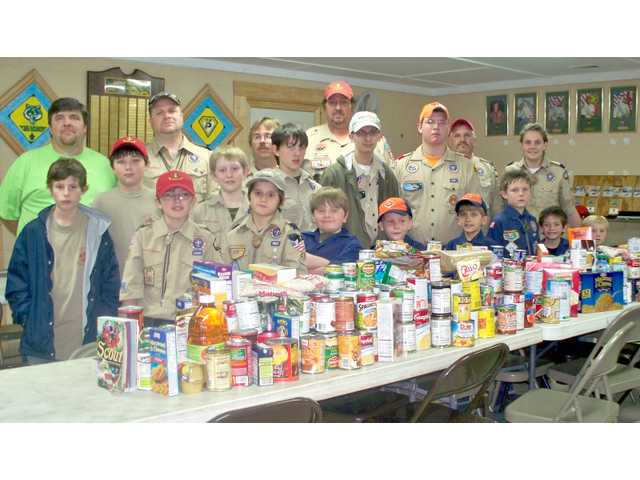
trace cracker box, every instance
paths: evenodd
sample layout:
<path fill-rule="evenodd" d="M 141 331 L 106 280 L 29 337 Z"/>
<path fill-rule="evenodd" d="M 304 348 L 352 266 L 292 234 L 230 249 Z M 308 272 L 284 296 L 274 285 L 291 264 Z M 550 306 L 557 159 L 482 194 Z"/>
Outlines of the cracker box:
<path fill-rule="evenodd" d="M 178 395 L 179 391 L 178 381 L 176 329 L 174 326 L 167 325 L 160 327 L 150 327 L 151 363 L 152 391 L 167 396 L 173 396 Z"/>
<path fill-rule="evenodd" d="M 581 300 L 582 313 L 588 313 L 617 310 L 622 309 L 624 304 L 623 279 L 623 272 L 619 271 L 613 272 L 589 272 L 581 273 L 581 292 L 580 296 Z"/>

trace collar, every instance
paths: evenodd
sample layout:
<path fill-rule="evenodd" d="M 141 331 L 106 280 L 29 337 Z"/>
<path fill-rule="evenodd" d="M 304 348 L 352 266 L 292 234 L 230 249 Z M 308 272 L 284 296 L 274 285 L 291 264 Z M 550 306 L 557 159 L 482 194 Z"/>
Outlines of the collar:
<path fill-rule="evenodd" d="M 326 140 L 330 140 L 336 143 L 342 147 L 346 146 L 352 142 L 349 136 L 346 137 L 346 141 L 342 141 L 336 136 L 331 132 L 328 126 L 328 123 L 318 125 L 317 133 L 318 132 L 321 141 Z"/>
<path fill-rule="evenodd" d="M 384 162 L 378 155 L 374 153 L 374 157 L 371 166 L 371 172 L 378 172 L 384 180 L 386 177 L 386 172 L 384 168 Z M 357 174 L 355 170 L 355 151 L 347 153 L 343 156 L 344 160 L 345 168 L 349 171 L 353 172 L 355 178 Z"/>
<path fill-rule="evenodd" d="M 194 144 L 189 141 L 183 133 L 182 135 L 182 139 L 178 149 L 178 151 L 183 150 L 183 149 L 192 154 L 195 154 Z M 154 136 L 149 146 L 151 151 L 157 156 L 164 147 L 164 145 L 159 144 Z"/>
<path fill-rule="evenodd" d="M 331 238 L 334 236 L 340 236 L 340 237 L 344 236 L 349 235 L 349 233 L 347 229 L 343 226 L 340 231 L 337 232 L 333 234 L 329 237 L 327 239 Z M 312 232 L 311 233 L 313 237 L 314 241 L 316 241 L 316 243 L 320 243 L 320 232 L 318 228 L 316 228 L 316 230 Z"/>
<path fill-rule="evenodd" d="M 153 222 L 153 239 L 165 236 L 169 234 L 168 228 L 163 216 L 157 221 Z M 174 233 L 179 233 L 189 240 L 193 240 L 194 235 L 195 231 L 195 225 L 189 217 L 187 219 L 180 229 Z"/>
<path fill-rule="evenodd" d="M 528 212 L 525 207 L 525 209 L 521 215 L 516 209 L 509 205 L 505 205 L 504 212 L 508 217 L 512 218 L 521 219 L 527 217 Z"/>
<path fill-rule="evenodd" d="M 436 169 L 446 161 L 451 162 L 457 162 L 458 159 L 456 153 L 450 150 L 448 146 L 445 146 L 445 150 L 442 155 L 439 162 L 431 168 Z M 417 156 L 419 160 L 425 164 L 425 165 L 430 166 L 424 159 L 424 153 L 421 144 L 414 153 L 414 156 Z M 463 157 L 460 153 L 460 156 L 466 159 L 466 157 Z"/>
<path fill-rule="evenodd" d="M 250 214 L 245 217 L 238 225 L 238 227 L 244 227 L 253 233 L 257 235 L 262 235 L 266 234 L 269 230 L 279 226 L 282 230 L 286 221 L 282 213 L 278 210 L 273 217 L 270 222 L 268 226 L 261 232 L 258 231 L 258 229 L 253 220 L 253 216 Z"/>
<path fill-rule="evenodd" d="M 549 167 L 549 160 L 546 155 L 543 158 L 541 165 L 539 169 L 540 170 L 545 169 Z M 528 172 L 528 168 L 526 165 L 524 158 L 521 158 L 520 160 L 514 163 L 514 165 L 516 165 L 521 168 L 526 169 L 527 169 Z"/>

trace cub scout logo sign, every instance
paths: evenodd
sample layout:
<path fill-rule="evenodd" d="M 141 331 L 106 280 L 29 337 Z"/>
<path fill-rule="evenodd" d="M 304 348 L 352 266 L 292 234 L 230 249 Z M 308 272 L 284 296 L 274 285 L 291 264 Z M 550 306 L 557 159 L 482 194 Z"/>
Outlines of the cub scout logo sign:
<path fill-rule="evenodd" d="M 245 255 L 247 249 L 243 246 L 230 246 L 229 249 L 229 253 L 232 260 L 237 260 L 241 258 Z"/>
<path fill-rule="evenodd" d="M 204 253 L 204 243 L 203 239 L 199 238 L 195 238 L 192 243 L 192 255 L 195 256 L 202 256 Z"/>

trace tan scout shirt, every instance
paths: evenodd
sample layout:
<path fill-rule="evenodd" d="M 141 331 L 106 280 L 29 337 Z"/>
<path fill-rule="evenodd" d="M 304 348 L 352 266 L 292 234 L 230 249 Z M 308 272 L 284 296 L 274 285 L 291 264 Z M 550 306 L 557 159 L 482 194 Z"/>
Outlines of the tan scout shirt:
<path fill-rule="evenodd" d="M 456 224 L 455 204 L 460 197 L 467 193 L 480 193 L 480 182 L 472 163 L 462 155 L 447 148 L 443 156 L 433 169 L 423 158 L 422 146 L 419 146 L 415 151 L 400 158 L 395 164 L 395 172 L 399 185 L 400 194 L 409 204 L 413 212 L 413 219 L 414 225 L 409 234 L 413 239 L 425 244 L 432 240 L 438 240 L 444 243 L 458 236 L 462 230 Z"/>
<path fill-rule="evenodd" d="M 305 161 L 302 167 L 310 173 L 315 174 L 322 173 L 327 167 L 334 163 L 340 155 L 344 156 L 354 151 L 354 145 L 350 138 L 343 140 L 338 139 L 329 129 L 326 123 L 310 128 L 306 131 L 309 141 L 305 156 Z M 393 154 L 385 137 L 382 137 L 376 145 L 375 154 L 386 162 L 391 166 L 394 160 Z"/>
<path fill-rule="evenodd" d="M 308 172 L 302 170 L 299 179 L 289 176 L 283 174 L 285 182 L 285 201 L 281 208 L 282 213 L 286 220 L 294 224 L 301 231 L 306 231 L 315 230 L 310 205 L 310 200 L 313 193 L 322 186 L 313 180 Z"/>
<path fill-rule="evenodd" d="M 179 231 L 170 234 L 163 216 L 153 222 L 138 229 L 133 236 L 124 270 L 120 294 L 120 300 L 142 299 L 145 316 L 167 319 L 175 319 L 175 299 L 191 288 L 190 274 L 193 262 L 197 260 L 222 261 L 220 244 L 213 233 L 204 226 L 196 224 L 188 219 Z"/>
<path fill-rule="evenodd" d="M 155 139 L 146 145 L 149 157 L 149 165 L 145 168 L 144 177 L 144 185 L 148 188 L 155 192 L 155 188 L 158 177 L 162 174 L 171 169 L 175 169 L 183 171 L 189 174 L 193 181 L 198 201 L 206 199 L 213 188 L 213 181 L 208 174 L 209 168 L 209 159 L 211 152 L 206 148 L 196 145 L 191 142 L 183 135 L 183 140 L 176 156 L 172 157 L 168 150 L 163 146 L 157 143 Z"/>
<path fill-rule="evenodd" d="M 192 212 L 191 217 L 194 222 L 206 225 L 218 238 L 221 235 L 226 235 L 248 215 L 249 207 L 248 198 L 245 191 L 243 191 L 242 203 L 238 210 L 234 219 L 232 219 L 228 209 L 224 204 L 220 189 L 216 189 L 207 200 L 201 202 L 195 206 Z"/>
<path fill-rule="evenodd" d="M 247 269 L 249 264 L 258 263 L 267 263 L 296 268 L 299 274 L 307 274 L 304 249 L 300 247 L 300 242 L 304 245 L 300 231 L 290 223 L 286 221 L 282 213 L 277 212 L 269 225 L 259 232 L 250 214 L 241 223 L 230 232 L 225 241 L 224 260 L 228 263 L 235 261 L 240 269 Z"/>
<path fill-rule="evenodd" d="M 357 186 L 359 192 L 366 192 L 365 196 L 359 200 L 363 211 L 365 227 L 367 233 L 370 239 L 376 239 L 378 235 L 378 206 L 380 202 L 378 198 L 378 173 L 384 178 L 385 172 L 381 165 L 381 160 L 374 155 L 373 163 L 368 168 L 358 163 L 355 159 L 355 155 L 345 158 L 345 163 L 352 160 L 355 171 Z"/>
<path fill-rule="evenodd" d="M 560 163 L 548 160 L 544 158 L 541 167 L 533 174 L 527 169 L 524 159 L 508 164 L 505 170 L 514 169 L 523 169 L 532 175 L 534 179 L 534 183 L 532 189 L 532 199 L 527 209 L 537 220 L 541 211 L 546 208 L 552 206 L 560 206 L 568 216 L 575 211 L 575 200 L 571 190 L 568 173 L 565 167 Z"/>
<path fill-rule="evenodd" d="M 499 194 L 497 184 L 497 173 L 493 164 L 482 158 L 474 155 L 471 159 L 480 183 L 481 194 L 489 209 L 488 215 L 492 218 L 498 211 L 502 210 L 501 203 L 496 203 L 496 199 Z"/>

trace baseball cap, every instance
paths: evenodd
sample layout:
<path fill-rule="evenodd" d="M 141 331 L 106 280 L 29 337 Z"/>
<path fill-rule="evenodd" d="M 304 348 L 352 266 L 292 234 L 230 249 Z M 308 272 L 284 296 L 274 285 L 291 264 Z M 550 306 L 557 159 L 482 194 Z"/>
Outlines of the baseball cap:
<path fill-rule="evenodd" d="M 253 183 L 260 181 L 267 181 L 273 184 L 276 188 L 284 193 L 285 191 L 285 184 L 283 176 L 279 170 L 273 169 L 262 169 L 253 174 L 253 176 L 248 179 L 246 183 L 247 190 Z"/>
<path fill-rule="evenodd" d="M 582 219 L 586 218 L 590 214 L 588 209 L 585 205 L 579 204 L 576 205 L 576 210 L 581 218 Z"/>
<path fill-rule="evenodd" d="M 148 153 L 143 141 L 138 138 L 127 136 L 119 138 L 113 145 L 109 157 L 111 157 L 121 149 L 126 148 L 131 148 L 136 150 L 143 156 L 145 160 L 148 160 Z"/>
<path fill-rule="evenodd" d="M 338 81 L 332 82 L 325 88 L 324 93 L 324 98 L 329 99 L 332 95 L 337 94 L 341 94 L 350 100 L 354 97 L 352 88 L 346 81 L 340 80 Z"/>
<path fill-rule="evenodd" d="M 169 170 L 159 176 L 156 185 L 156 197 L 159 199 L 168 191 L 175 188 L 181 188 L 195 196 L 195 192 L 193 182 L 191 178 L 187 173 L 177 170 Z"/>
<path fill-rule="evenodd" d="M 455 119 L 451 125 L 450 126 L 450 131 L 452 131 L 459 126 L 465 126 L 471 130 L 471 131 L 475 131 L 473 124 L 468 120 L 462 117 Z"/>
<path fill-rule="evenodd" d="M 349 129 L 350 133 L 354 133 L 359 131 L 362 127 L 370 126 L 374 127 L 379 131 L 381 131 L 381 123 L 379 118 L 376 113 L 372 112 L 365 111 L 361 111 L 355 113 L 352 117 L 349 123 Z"/>
<path fill-rule="evenodd" d="M 456 202 L 455 207 L 455 211 L 457 215 L 461 206 L 466 205 L 470 205 L 482 208 L 487 215 L 488 209 L 486 204 L 481 195 L 474 193 L 467 193 Z"/>
<path fill-rule="evenodd" d="M 149 110 L 151 110 L 152 106 L 158 101 L 161 99 L 165 98 L 169 99 L 179 106 L 181 103 L 178 97 L 174 94 L 167 92 L 159 92 L 151 97 L 148 103 Z"/>
<path fill-rule="evenodd" d="M 423 119 L 432 116 L 433 112 L 439 110 L 445 113 L 447 120 L 449 117 L 449 113 L 447 107 L 442 104 L 438 102 L 432 102 L 427 104 L 423 107 L 419 117 L 420 124 L 423 120 Z"/>
<path fill-rule="evenodd" d="M 412 213 L 411 209 L 404 199 L 397 197 L 390 197 L 382 202 L 379 206 L 379 213 L 378 222 L 380 222 L 385 214 L 391 212 L 406 216 L 412 217 Z"/>

